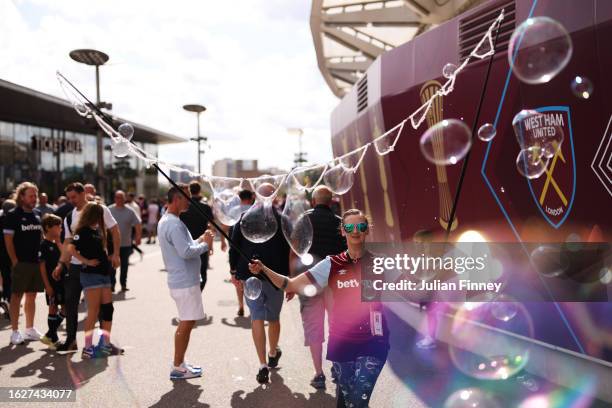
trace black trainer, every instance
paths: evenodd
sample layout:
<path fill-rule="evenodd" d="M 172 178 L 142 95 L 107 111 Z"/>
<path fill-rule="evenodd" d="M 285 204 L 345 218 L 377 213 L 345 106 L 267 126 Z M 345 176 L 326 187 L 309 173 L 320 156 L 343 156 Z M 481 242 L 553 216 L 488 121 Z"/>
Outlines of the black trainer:
<path fill-rule="evenodd" d="M 282 352 L 280 348 L 277 347 L 276 351 L 276 355 L 273 357 L 268 355 L 268 367 L 272 368 L 276 368 L 278 366 L 278 362 L 281 356 L 282 356 Z"/>
<path fill-rule="evenodd" d="M 325 389 L 326 387 L 326 378 L 324 374 L 319 374 L 321 375 L 315 375 L 313 379 L 311 380 L 310 385 L 316 389 Z"/>
<path fill-rule="evenodd" d="M 78 347 L 77 346 L 76 341 L 66 342 L 68 341 L 61 343 L 56 346 L 56 352 L 64 354 L 65 353 L 73 353 L 78 351 Z"/>
<path fill-rule="evenodd" d="M 264 384 L 268 383 L 269 379 L 269 371 L 268 367 L 261 367 L 256 377 L 257 382 L 260 384 Z"/>

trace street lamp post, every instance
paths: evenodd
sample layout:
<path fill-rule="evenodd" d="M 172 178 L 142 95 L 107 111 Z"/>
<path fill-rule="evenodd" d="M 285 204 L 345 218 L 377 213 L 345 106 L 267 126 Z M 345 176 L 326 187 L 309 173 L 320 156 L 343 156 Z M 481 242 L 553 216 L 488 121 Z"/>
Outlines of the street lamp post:
<path fill-rule="evenodd" d="M 294 160 L 295 167 L 299 167 L 306 163 L 306 153 L 302 149 L 302 141 L 303 129 L 299 128 L 288 128 L 287 130 L 289 134 L 298 136 L 298 151 L 295 155 Z"/>
<path fill-rule="evenodd" d="M 99 108 L 113 109 L 111 103 L 101 102 L 100 95 L 100 80 L 99 67 L 104 64 L 109 60 L 109 56 L 103 52 L 91 49 L 78 49 L 70 52 L 69 54 L 70 58 L 77 62 L 92 66 L 95 66 L 96 92 L 96 106 Z M 97 186 L 102 197 L 106 197 L 106 190 L 104 174 L 103 151 L 103 133 L 98 127 L 97 132 Z"/>
<path fill-rule="evenodd" d="M 197 121 L 197 138 L 190 138 L 190 140 L 197 142 L 197 156 L 198 170 L 198 174 L 201 174 L 201 155 L 203 152 L 201 149 L 201 142 L 207 143 L 207 136 L 200 136 L 200 114 L 207 109 L 202 105 L 196 104 L 188 104 L 183 106 L 183 109 L 187 111 L 196 113 Z"/>

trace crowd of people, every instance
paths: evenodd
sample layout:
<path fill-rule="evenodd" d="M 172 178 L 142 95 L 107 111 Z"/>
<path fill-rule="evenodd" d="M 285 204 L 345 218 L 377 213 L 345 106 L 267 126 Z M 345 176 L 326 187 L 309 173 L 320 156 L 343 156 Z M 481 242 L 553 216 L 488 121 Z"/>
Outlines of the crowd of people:
<path fill-rule="evenodd" d="M 327 359 L 332 362 L 332 381 L 336 383 L 338 406 L 367 406 L 375 384 L 387 357 L 389 332 L 380 303 L 361 301 L 361 262 L 369 256 L 364 245 L 370 226 L 367 216 L 359 210 L 349 210 L 340 216 L 334 208 L 333 194 L 326 186 L 319 186 L 312 194 L 312 208 L 307 214 L 313 226 L 313 240 L 310 252 L 315 261 L 314 266 L 304 266 L 293 253 L 280 228 L 270 240 L 260 243 L 250 242 L 237 226 L 217 230 L 213 211 L 202 196 L 202 186 L 197 182 L 172 186 L 162 200 L 150 200 L 119 190 L 114 193 L 114 203 L 106 207 L 91 184 L 70 183 L 52 206 L 48 197 L 30 182 L 19 184 L 13 195 L 2 203 L 0 257 L 2 296 L 9 304 L 12 331 L 10 341 L 16 346 L 28 341 L 41 341 L 60 353 L 77 352 L 77 318 L 82 292 L 88 309 L 84 324 L 85 340 L 81 352 L 82 359 L 102 358 L 125 353 L 111 341 L 117 269 L 120 291 L 128 291 L 129 258 L 140 246 L 145 235 L 149 244 L 159 242 L 165 267 L 169 292 L 177 307 L 178 322 L 174 337 L 174 356 L 169 378 L 176 380 L 202 376 L 202 368 L 185 360 L 191 332 L 197 321 L 205 317 L 202 296 L 207 280 L 208 265 L 215 235 L 220 235 L 222 252 L 229 250 L 229 280 L 234 284 L 239 307 L 236 315 L 244 317 L 246 304 L 250 313 L 252 337 L 259 368 L 255 380 L 262 385 L 269 381 L 270 370 L 278 367 L 282 356 L 280 315 L 283 303 L 298 295 L 305 342 L 311 354 L 314 374 L 310 384 L 317 389 L 325 389 L 327 379 L 323 369 L 323 345 L 327 336 Z M 39 292 L 44 292 L 48 308 L 48 331 L 43 334 L 34 327 L 35 301 Z M 262 282 L 261 294 L 254 299 L 244 296 L 245 281 L 255 276 Z M 241 213 L 245 212 L 253 205 L 255 196 L 251 190 L 239 191 Z M 25 331 L 19 331 L 19 316 L 24 297 Z M 282 216 L 282 201 L 272 207 L 279 226 Z M 59 341 L 58 328 L 66 320 L 66 339 Z M 267 196 L 275 186 L 264 184 L 257 193 Z M 329 319 L 329 333 L 325 333 L 325 316 Z M 100 334 L 97 343 L 94 338 L 97 324 Z"/>

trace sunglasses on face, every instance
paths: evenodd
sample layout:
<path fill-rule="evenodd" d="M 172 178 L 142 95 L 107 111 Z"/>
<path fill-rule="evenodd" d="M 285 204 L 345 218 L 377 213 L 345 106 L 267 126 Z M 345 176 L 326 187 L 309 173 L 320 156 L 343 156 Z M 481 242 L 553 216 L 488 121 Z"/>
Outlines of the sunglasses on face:
<path fill-rule="evenodd" d="M 354 224 L 343 224 L 344 231 L 347 233 L 351 233 L 356 229 L 358 232 L 363 233 L 367 231 L 368 227 L 368 223 L 364 222 L 360 222 L 362 223 Z"/>

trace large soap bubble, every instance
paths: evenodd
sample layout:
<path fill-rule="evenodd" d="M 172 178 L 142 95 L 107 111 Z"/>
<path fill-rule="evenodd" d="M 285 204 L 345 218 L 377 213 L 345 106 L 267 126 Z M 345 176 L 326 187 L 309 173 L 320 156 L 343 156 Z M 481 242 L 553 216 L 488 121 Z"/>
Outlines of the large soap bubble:
<path fill-rule="evenodd" d="M 526 149 L 521 150 L 518 155 L 516 161 L 516 166 L 519 173 L 529 179 L 539 178 L 546 171 L 549 159 L 544 157 L 540 148 L 536 146 L 533 146 Z"/>
<path fill-rule="evenodd" d="M 301 258 L 305 265 L 309 259 L 312 264 L 312 256 L 308 258 L 306 256 L 313 242 L 313 227 L 310 218 L 306 213 L 311 207 L 305 192 L 297 188 L 292 181 L 292 174 L 288 176 L 287 191 L 287 197 L 281 220 L 281 225 L 282 231 L 292 250 Z"/>
<path fill-rule="evenodd" d="M 515 30 L 510 39 L 508 51 L 508 58 L 512 71 L 517 78 L 526 83 L 533 84 L 547 83 L 559 73 L 568 63 L 572 55 L 573 48 L 571 39 L 565 28 L 558 22 L 548 17 L 534 17 L 526 20 Z"/>
<path fill-rule="evenodd" d="M 453 318 L 449 348 L 451 358 L 456 367 L 469 376 L 484 380 L 504 380 L 514 375 L 524 368 L 528 361 L 530 353 L 530 345 L 522 338 L 532 338 L 534 333 L 532 318 L 524 306 L 509 298 L 504 299 L 513 304 L 508 311 L 502 311 L 502 307 L 495 303 L 466 303 L 458 310 Z"/>
<path fill-rule="evenodd" d="M 262 243 L 267 241 L 273 237 L 277 231 L 278 225 L 273 209 L 272 202 L 267 202 L 257 201 L 250 209 L 244 213 L 240 222 L 241 231 L 244 237 L 250 241 L 256 243 Z"/>
<path fill-rule="evenodd" d="M 248 299 L 253 300 L 257 299 L 261 295 L 262 289 L 262 281 L 258 278 L 252 276 L 245 281 L 244 288 L 244 294 Z"/>
<path fill-rule="evenodd" d="M 354 183 L 355 170 L 348 169 L 341 163 L 338 164 L 327 169 L 324 175 L 324 183 L 333 193 L 341 195 L 345 193 L 350 190 Z"/>
<path fill-rule="evenodd" d="M 444 405 L 444 408 L 499 408 L 500 406 L 498 402 L 488 393 L 478 388 L 467 388 L 458 390 L 451 394 L 447 399 Z"/>
<path fill-rule="evenodd" d="M 225 200 L 215 197 L 213 201 L 213 209 L 215 217 L 221 221 L 224 225 L 231 226 L 235 225 L 239 221 L 240 217 L 244 211 L 240 198 L 232 190 L 228 190 L 233 193 L 229 200 Z"/>
<path fill-rule="evenodd" d="M 420 142 L 420 147 L 423 154 L 428 161 L 438 165 L 450 165 L 455 164 L 463 158 L 468 152 L 472 144 L 471 137 L 471 131 L 466 124 L 459 120 L 453 119 L 448 119 L 440 122 L 429 128 L 422 136 Z"/>
<path fill-rule="evenodd" d="M 512 123 L 516 138 L 522 150 L 531 147 L 536 147 L 540 148 L 545 158 L 550 158 L 554 156 L 561 147 L 564 140 L 564 133 L 563 128 L 564 120 L 562 115 L 558 113 L 541 113 L 534 110 L 522 110 L 513 117 Z"/>
<path fill-rule="evenodd" d="M 231 226 L 237 223 L 241 215 L 245 210 L 242 206 L 238 193 L 242 183 L 242 179 L 221 177 L 209 177 L 208 181 L 213 192 L 213 209 L 215 216 L 225 225 Z"/>

